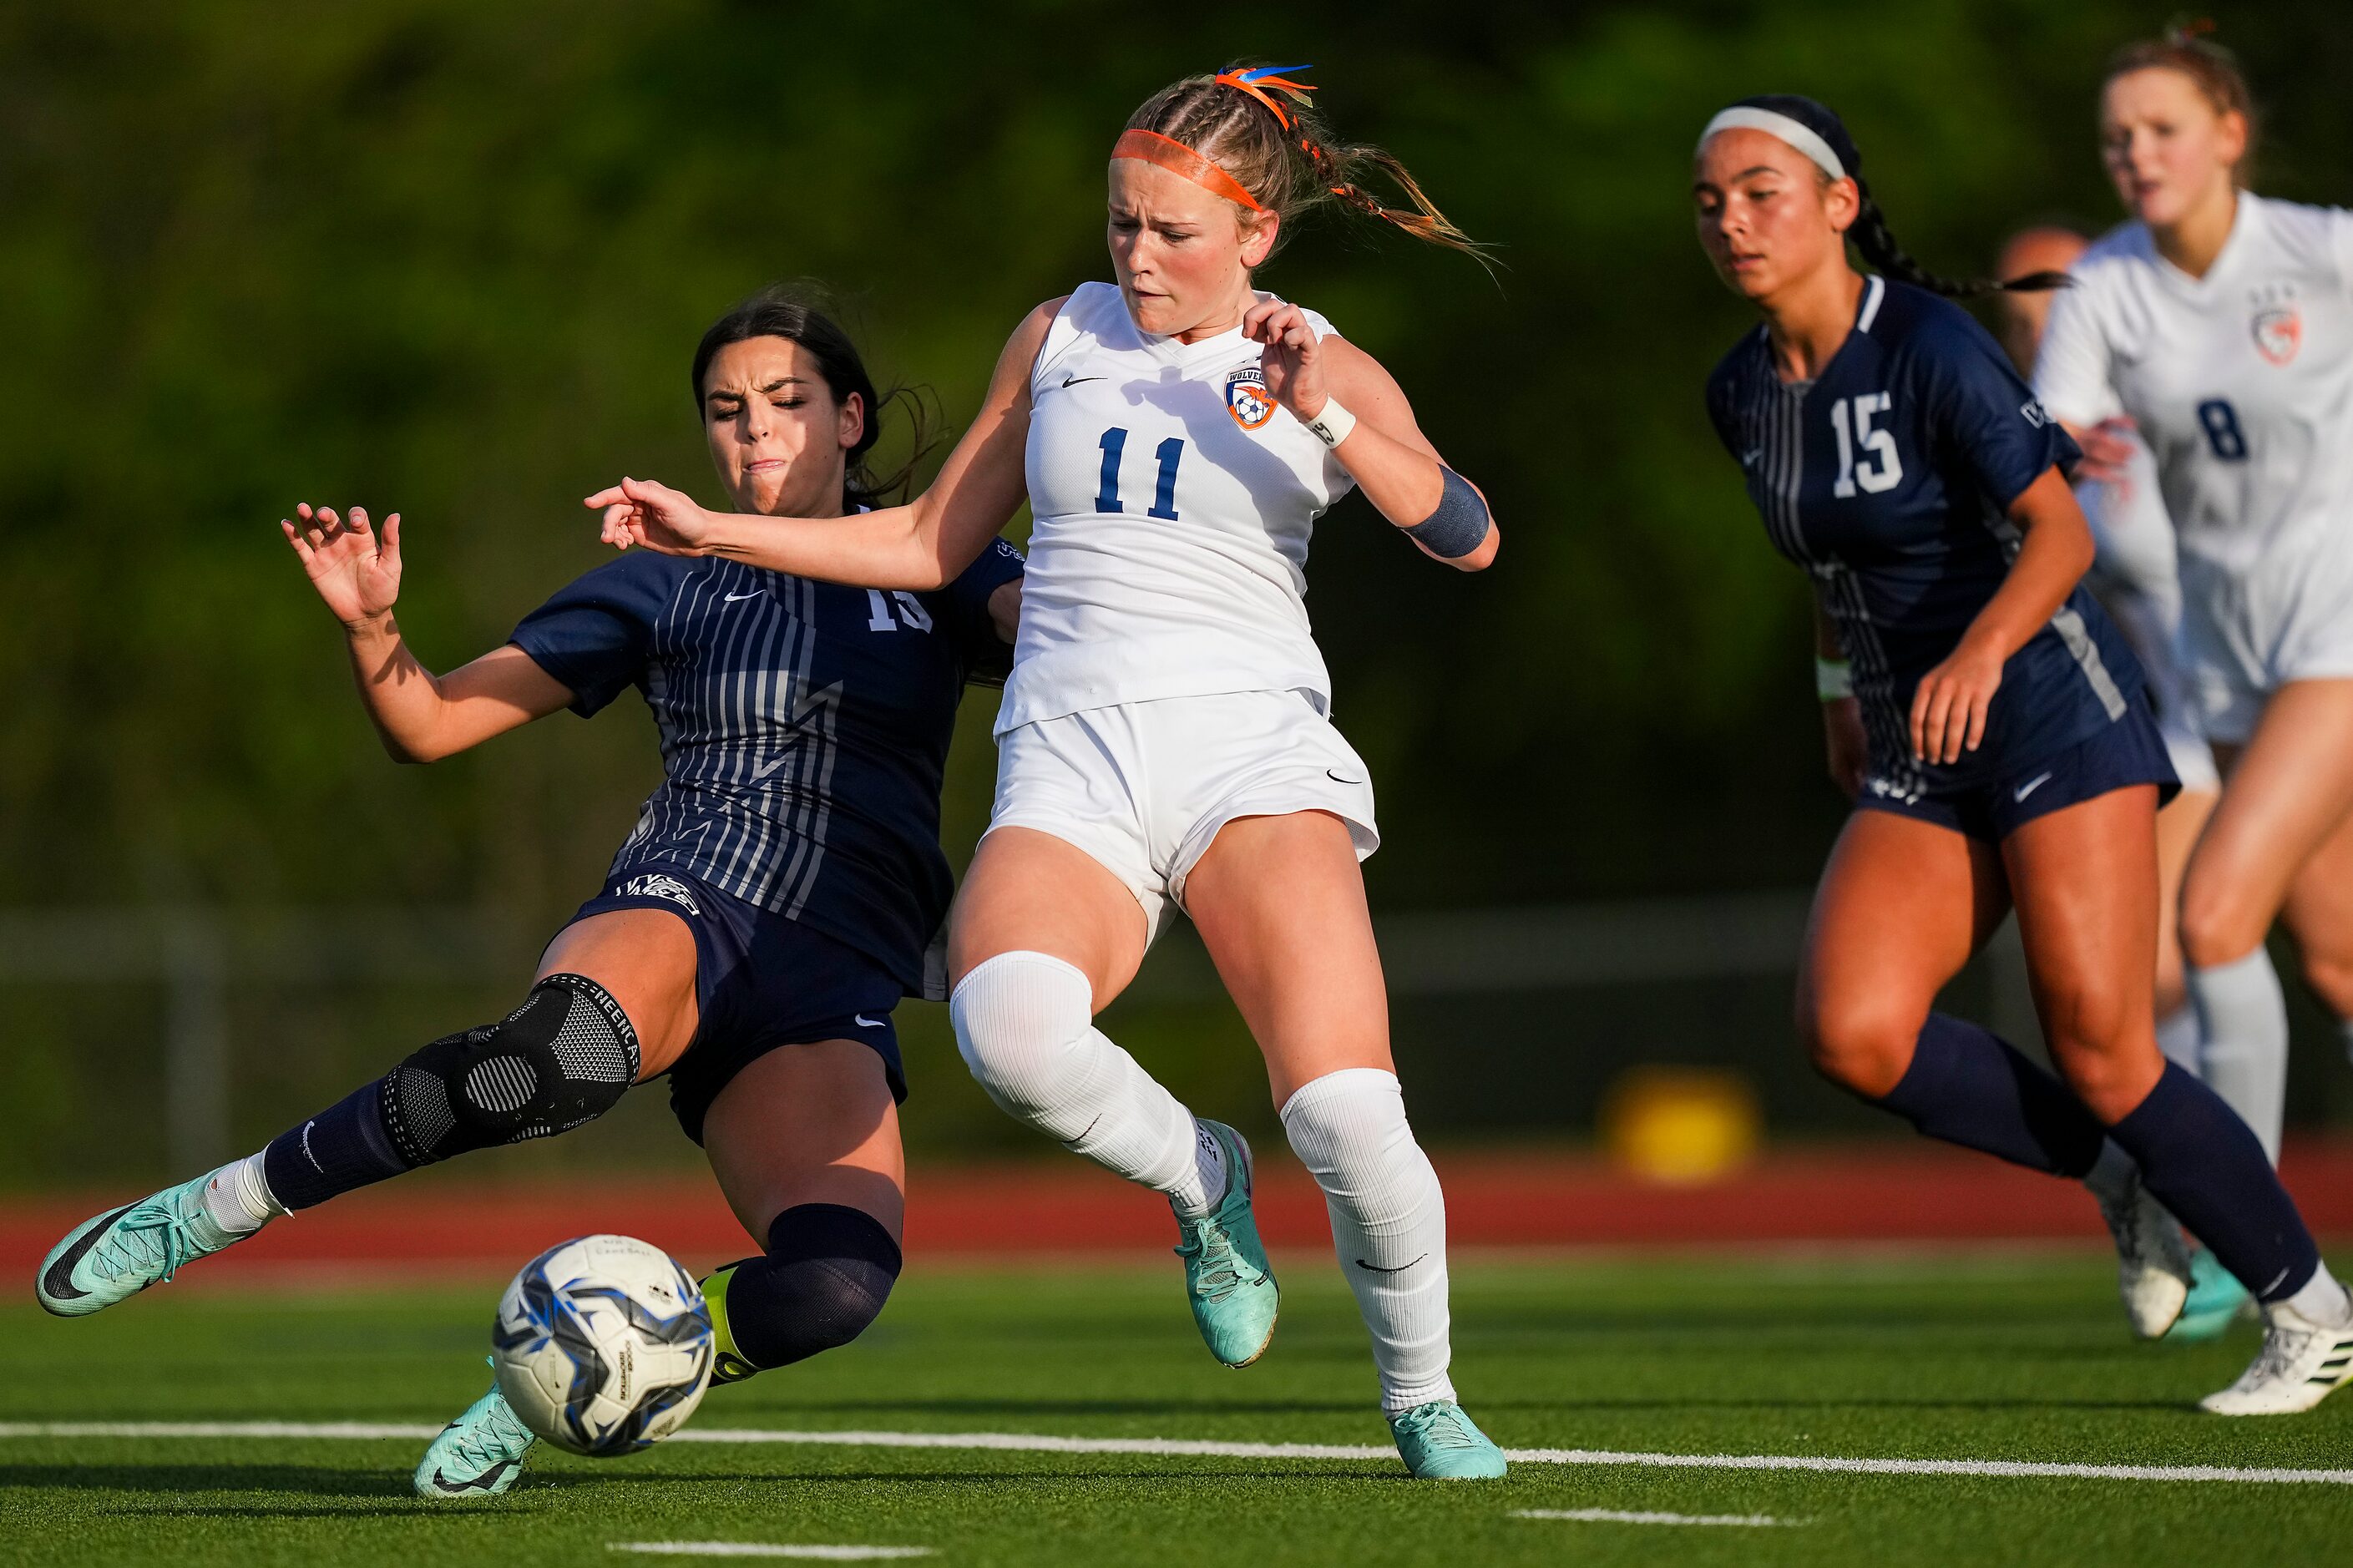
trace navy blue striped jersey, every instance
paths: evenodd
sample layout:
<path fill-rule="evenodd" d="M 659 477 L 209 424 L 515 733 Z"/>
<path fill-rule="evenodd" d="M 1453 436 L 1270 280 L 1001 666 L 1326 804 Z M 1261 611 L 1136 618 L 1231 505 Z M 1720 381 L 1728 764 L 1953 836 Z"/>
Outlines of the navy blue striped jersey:
<path fill-rule="evenodd" d="M 641 689 L 658 729 L 666 773 L 612 864 L 613 877 L 642 869 L 681 870 L 751 904 L 806 923 L 886 964 L 913 995 L 925 994 L 925 953 L 946 912 L 954 883 L 937 838 L 944 772 L 960 696 L 968 679 L 1002 680 L 1011 656 L 987 615 L 988 595 L 1023 572 L 1019 552 L 999 540 L 948 587 L 934 593 L 888 592 L 817 582 L 723 560 L 631 552 L 573 582 L 520 624 L 511 640 L 574 694 L 573 710 L 590 716 L 631 685 Z"/>
<path fill-rule="evenodd" d="M 1908 797 L 1994 780 L 2089 739 L 2139 700 L 2142 674 L 2113 626 L 2081 587 L 2006 665 L 1980 748 L 1950 765 L 1916 763 L 1909 742 L 1909 710 L 1919 679 L 1951 654 L 1965 630 L 2000 586 L 2022 541 L 2006 511 L 2052 466 L 2072 467 L 2081 453 L 2017 375 L 1989 334 L 1959 306 L 1923 289 L 1874 276 L 1866 280 L 1853 330 L 1814 382 L 1780 381 L 1763 326 L 1742 340 L 1710 376 L 1706 404 L 1720 438 L 1746 469 L 1748 490 L 1778 550 L 1808 571 L 1850 660 L 1871 746 L 1870 790 Z"/>

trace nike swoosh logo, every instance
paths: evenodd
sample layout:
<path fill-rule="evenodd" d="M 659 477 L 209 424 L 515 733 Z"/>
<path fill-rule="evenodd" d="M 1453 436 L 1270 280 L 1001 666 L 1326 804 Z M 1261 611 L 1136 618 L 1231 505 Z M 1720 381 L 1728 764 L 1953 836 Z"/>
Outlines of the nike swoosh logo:
<path fill-rule="evenodd" d="M 2019 787 L 2014 793 L 2014 801 L 2021 803 L 2039 787 L 2054 776 L 2053 772 L 2046 772 Z"/>
<path fill-rule="evenodd" d="M 861 1027 L 877 1028 L 886 1027 L 885 1022 L 871 1019 L 861 1014 L 853 1016 L 853 1022 Z"/>
<path fill-rule="evenodd" d="M 1753 467 L 1762 455 L 1762 447 L 1749 450 L 1741 455 L 1739 461 L 1744 468 Z"/>
<path fill-rule="evenodd" d="M 438 1466 L 432 1478 L 432 1483 L 438 1490 L 453 1494 L 474 1490 L 488 1490 L 508 1470 L 515 1467 L 516 1460 L 501 1460 L 473 1480 L 455 1483 L 449 1482 Z"/>
<path fill-rule="evenodd" d="M 736 594 L 731 593 L 724 595 L 723 602 L 731 604 L 744 600 L 764 596 L 765 590 L 755 590 L 747 594 Z"/>
<path fill-rule="evenodd" d="M 1327 767 L 1326 772 L 1327 776 L 1335 782 L 1345 784 L 1356 784 L 1364 782 L 1360 776 L 1348 776 Z"/>
<path fill-rule="evenodd" d="M 78 1300 L 89 1294 L 74 1287 L 71 1280 L 71 1271 L 115 1223 L 132 1207 L 134 1204 L 118 1208 L 90 1226 L 84 1235 L 56 1259 L 43 1276 L 42 1287 L 44 1294 L 60 1300 Z"/>
<path fill-rule="evenodd" d="M 1368 1271 L 1393 1274 L 1411 1268 L 1427 1258 L 1430 1255 L 1426 1253 L 1405 1265 L 1388 1268 L 1374 1265 L 1361 1258 L 1356 1260 L 1358 1267 Z"/>
<path fill-rule="evenodd" d="M 1071 377 L 1067 375 L 1060 386 L 1065 389 L 1082 383 L 1102 381 L 1108 378 L 1103 376 Z"/>

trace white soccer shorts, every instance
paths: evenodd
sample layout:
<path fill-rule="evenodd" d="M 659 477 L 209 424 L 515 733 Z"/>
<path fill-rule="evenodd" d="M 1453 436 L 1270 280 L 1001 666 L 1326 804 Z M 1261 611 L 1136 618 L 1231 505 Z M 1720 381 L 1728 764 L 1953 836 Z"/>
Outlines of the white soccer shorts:
<path fill-rule="evenodd" d="M 1186 878 L 1226 824 L 1240 818 L 1324 810 L 1347 825 L 1360 862 L 1379 844 L 1368 769 L 1334 725 L 1303 693 L 1284 690 L 1179 697 L 1090 710 L 1019 725 L 999 736 L 997 790 L 989 830 L 1021 826 L 1068 841 L 1104 867 L 1134 894 L 1156 938 L 1171 903 L 1183 908 Z"/>

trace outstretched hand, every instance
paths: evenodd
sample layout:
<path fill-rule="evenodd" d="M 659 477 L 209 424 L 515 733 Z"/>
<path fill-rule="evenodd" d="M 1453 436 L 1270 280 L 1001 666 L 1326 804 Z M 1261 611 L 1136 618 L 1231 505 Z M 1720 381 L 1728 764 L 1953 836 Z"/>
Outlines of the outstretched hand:
<path fill-rule="evenodd" d="M 397 599 L 402 566 L 399 552 L 399 513 L 386 517 L 380 542 L 364 508 L 351 508 L 347 517 L 339 517 L 334 508 L 313 508 L 306 502 L 296 508 L 301 522 L 281 519 L 281 528 L 326 606 L 345 627 L 355 629 L 389 613 Z"/>
<path fill-rule="evenodd" d="M 2075 479 L 2116 486 L 2121 492 L 2129 485 L 2128 471 L 2137 446 L 2137 426 L 2131 419 L 2118 416 L 2074 432 L 2083 456 L 2075 469 Z"/>
<path fill-rule="evenodd" d="M 586 498 L 584 505 L 602 512 L 600 541 L 624 551 L 635 544 L 665 555 L 699 555 L 712 530 L 713 517 L 683 493 L 659 483 L 626 478 L 618 484 Z"/>
<path fill-rule="evenodd" d="M 1319 416 L 1329 395 L 1319 341 L 1300 307 L 1282 300 L 1268 300 L 1253 305 L 1244 315 L 1241 331 L 1246 339 L 1262 344 L 1261 368 L 1269 395 L 1304 424 Z"/>

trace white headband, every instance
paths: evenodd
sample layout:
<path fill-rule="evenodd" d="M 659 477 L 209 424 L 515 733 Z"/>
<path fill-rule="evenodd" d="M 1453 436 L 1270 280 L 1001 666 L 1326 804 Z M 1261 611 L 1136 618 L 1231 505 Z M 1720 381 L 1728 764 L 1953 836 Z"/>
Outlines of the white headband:
<path fill-rule="evenodd" d="M 1806 156 L 1835 181 L 1848 175 L 1841 162 L 1822 136 L 1790 116 L 1757 107 L 1736 107 L 1724 110 L 1709 121 L 1700 139 L 1700 147 L 1716 133 L 1732 129 L 1749 129 L 1762 132 L 1782 141 Z"/>

